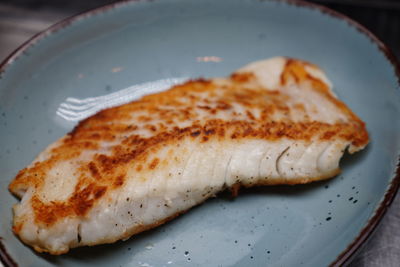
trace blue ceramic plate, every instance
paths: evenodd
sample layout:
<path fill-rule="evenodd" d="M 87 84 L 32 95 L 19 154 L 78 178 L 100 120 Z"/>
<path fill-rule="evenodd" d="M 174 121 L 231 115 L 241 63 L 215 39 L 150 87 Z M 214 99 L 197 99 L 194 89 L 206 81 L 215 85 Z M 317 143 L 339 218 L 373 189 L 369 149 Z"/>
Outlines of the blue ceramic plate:
<path fill-rule="evenodd" d="M 0 93 L 0 216 L 1 255 L 6 264 L 16 263 L 20 266 L 247 266 L 323 266 L 344 263 L 365 240 L 377 224 L 397 190 L 396 166 L 399 153 L 400 97 L 395 69 L 381 43 L 359 26 L 331 11 L 295 1 L 216 0 L 157 0 L 127 2 L 102 8 L 58 24 L 31 40 L 8 59 L 1 68 Z M 21 243 L 11 232 L 11 206 L 17 201 L 7 190 L 7 186 L 18 170 L 24 167 L 47 145 L 71 130 L 77 121 L 102 108 L 136 98 L 142 94 L 159 90 L 188 78 L 225 76 L 246 63 L 279 55 L 304 59 L 320 65 L 331 79 L 338 95 L 366 122 L 372 141 L 366 150 L 342 161 L 343 173 L 330 181 L 295 187 L 270 187 L 246 191 L 234 201 L 225 196 L 210 200 L 166 225 L 112 245 L 75 249 L 63 256 L 39 255 Z"/>

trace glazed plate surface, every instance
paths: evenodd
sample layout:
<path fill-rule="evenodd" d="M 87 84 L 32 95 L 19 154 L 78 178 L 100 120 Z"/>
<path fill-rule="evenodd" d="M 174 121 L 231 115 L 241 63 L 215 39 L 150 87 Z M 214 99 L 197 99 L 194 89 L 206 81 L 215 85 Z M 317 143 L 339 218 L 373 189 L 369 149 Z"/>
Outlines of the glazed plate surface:
<path fill-rule="evenodd" d="M 127 2 L 98 10 L 60 24 L 37 37 L 5 63 L 0 81 L 0 228 L 1 242 L 12 259 L 20 266 L 306 266 L 324 266 L 345 261 L 368 235 L 384 212 L 397 188 L 396 168 L 400 147 L 400 94 L 395 68 L 382 51 L 380 45 L 350 22 L 326 11 L 294 2 L 278 1 L 236 0 L 157 0 Z M 239 67 L 250 62 L 275 56 L 289 56 L 313 62 L 326 71 L 338 96 L 366 122 L 372 140 L 365 151 L 342 159 L 343 173 L 332 180 L 301 186 L 283 186 L 244 190 L 240 196 L 233 200 L 226 194 L 209 201 L 161 227 L 133 237 L 124 242 L 88 248 L 78 248 L 63 256 L 40 255 L 23 245 L 11 232 L 12 215 L 11 206 L 18 201 L 7 191 L 8 184 L 18 171 L 32 161 L 35 156 L 48 145 L 72 129 L 77 122 L 102 108 L 125 102 L 151 92 L 162 90 L 190 78 L 226 76 Z"/>

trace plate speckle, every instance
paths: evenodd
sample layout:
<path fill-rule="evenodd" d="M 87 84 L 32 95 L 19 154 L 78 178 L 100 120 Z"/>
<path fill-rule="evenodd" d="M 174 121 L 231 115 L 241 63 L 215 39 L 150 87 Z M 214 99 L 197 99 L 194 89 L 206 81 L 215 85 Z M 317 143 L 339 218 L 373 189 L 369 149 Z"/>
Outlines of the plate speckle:
<path fill-rule="evenodd" d="M 283 1 L 201 0 L 157 0 L 124 3 L 75 20 L 69 26 L 60 28 L 38 40 L 9 64 L 5 66 L 0 83 L 0 207 L 0 232 L 1 240 L 12 258 L 21 266 L 210 266 L 291 266 L 300 264 L 306 266 L 325 266 L 333 262 L 360 233 L 377 209 L 394 177 L 400 146 L 398 135 L 400 131 L 400 94 L 394 69 L 377 44 L 349 23 L 307 6 L 299 6 Z M 343 173 L 332 180 L 299 186 L 281 186 L 243 190 L 238 198 L 232 199 L 225 194 L 210 200 L 167 224 L 115 244 L 74 249 L 66 255 L 56 256 L 38 254 L 22 244 L 11 232 L 12 206 L 17 200 L 8 193 L 7 187 L 12 178 L 49 144 L 72 129 L 78 121 L 102 108 L 128 101 L 151 91 L 152 85 L 167 81 L 173 84 L 188 78 L 225 76 L 244 64 L 278 55 L 295 57 L 313 62 L 325 70 L 333 83 L 335 92 L 366 122 L 372 141 L 365 151 L 344 158 L 341 162 Z"/>

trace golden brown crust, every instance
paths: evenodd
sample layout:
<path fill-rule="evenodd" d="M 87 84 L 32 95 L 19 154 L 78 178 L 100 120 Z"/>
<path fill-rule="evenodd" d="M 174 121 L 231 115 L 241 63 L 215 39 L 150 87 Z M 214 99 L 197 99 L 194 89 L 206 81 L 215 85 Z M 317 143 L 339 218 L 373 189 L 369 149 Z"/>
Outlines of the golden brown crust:
<path fill-rule="evenodd" d="M 204 144 L 212 139 L 228 140 L 259 139 L 277 141 L 283 138 L 308 141 L 342 139 L 350 142 L 355 146 L 364 146 L 368 141 L 368 134 L 362 121 L 342 102 L 334 97 L 324 82 L 308 74 L 305 67 L 308 63 L 289 59 L 281 76 L 281 82 L 283 86 L 292 79 L 297 83 L 309 83 L 313 89 L 334 104 L 349 118 L 349 122 L 338 122 L 331 124 L 305 119 L 299 123 L 290 119 L 290 112 L 302 112 L 306 114 L 304 105 L 300 103 L 294 105 L 294 110 L 287 103 L 289 96 L 283 92 L 267 90 L 256 84 L 254 75 L 247 73 L 233 74 L 229 82 L 224 85 L 217 85 L 211 81 L 202 80 L 190 81 L 164 92 L 146 96 L 136 101 L 117 107 L 104 110 L 78 124 L 56 147 L 52 148 L 48 159 L 34 163 L 31 167 L 21 170 L 9 186 L 13 193 L 32 186 L 39 192 L 45 183 L 47 172 L 59 163 L 78 158 L 83 151 L 92 151 L 94 155 L 90 161 L 80 162 L 78 172 L 79 180 L 72 195 L 67 200 L 46 202 L 35 193 L 31 201 L 35 217 L 35 222 L 49 226 L 66 217 L 75 216 L 85 216 L 97 201 L 109 192 L 122 186 L 126 182 L 128 169 L 133 164 L 137 173 L 157 169 L 161 164 L 161 159 L 150 157 L 162 147 L 188 138 Z M 107 154 L 97 152 L 103 143 L 109 143 L 117 141 Z M 273 117 L 277 112 L 285 115 L 280 121 L 274 121 Z M 286 180 L 282 179 L 282 183 L 302 183 L 302 180 Z M 222 113 L 227 115 L 228 119 L 222 119 L 217 116 Z M 235 106 L 239 106 L 245 112 L 238 112 Z M 18 234 L 20 228 L 15 226 L 14 231 Z M 262 184 L 269 184 L 268 179 Z M 185 123 L 188 126 L 178 126 Z"/>
<path fill-rule="evenodd" d="M 44 223 L 48 226 L 56 222 L 58 219 L 66 217 L 73 214 L 73 215 L 82 216 L 86 214 L 88 210 L 92 207 L 95 202 L 105 194 L 107 190 L 107 186 L 99 186 L 92 183 L 87 186 L 83 188 L 77 187 L 73 195 L 66 201 L 53 201 L 49 203 L 44 203 L 38 196 L 34 195 L 31 200 L 31 204 L 35 211 L 36 221 Z M 18 229 L 14 231 L 18 233 Z"/>

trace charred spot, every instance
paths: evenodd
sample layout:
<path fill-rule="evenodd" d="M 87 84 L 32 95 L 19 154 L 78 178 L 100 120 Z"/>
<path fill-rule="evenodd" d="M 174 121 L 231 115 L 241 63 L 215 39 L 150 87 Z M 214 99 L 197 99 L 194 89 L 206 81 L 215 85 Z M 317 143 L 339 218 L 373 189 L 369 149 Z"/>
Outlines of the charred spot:
<path fill-rule="evenodd" d="M 177 130 L 178 134 L 183 134 L 189 131 L 190 130 L 187 126 L 187 128 L 181 128 Z"/>
<path fill-rule="evenodd" d="M 101 176 L 99 171 L 94 162 L 90 162 L 88 165 L 89 170 L 93 178 L 94 177 L 96 179 L 101 179 Z"/>
<path fill-rule="evenodd" d="M 210 139 L 206 136 L 203 136 L 202 141 L 204 142 L 206 142 Z"/>
<path fill-rule="evenodd" d="M 158 129 L 153 125 L 150 125 L 149 128 L 152 132 L 154 132 Z"/>
<path fill-rule="evenodd" d="M 197 109 L 198 108 L 206 110 L 211 110 L 212 108 L 208 106 L 204 105 L 205 106 L 197 105 Z"/>
<path fill-rule="evenodd" d="M 322 139 L 327 140 L 328 140 L 335 136 L 336 134 L 337 133 L 332 131 L 328 131 L 323 134 Z"/>
<path fill-rule="evenodd" d="M 281 137 L 285 135 L 285 132 L 282 130 L 278 130 L 276 133 L 277 137 Z"/>
<path fill-rule="evenodd" d="M 97 187 L 99 188 L 95 189 L 94 194 L 94 198 L 97 199 L 103 196 L 106 191 L 107 191 L 107 187 L 105 186 L 101 187 Z"/>
<path fill-rule="evenodd" d="M 130 131 L 133 127 L 133 125 L 129 125 L 127 126 L 126 126 L 125 130 L 128 131 Z"/>
<path fill-rule="evenodd" d="M 248 110 L 246 111 L 246 115 L 247 115 L 249 119 L 253 120 L 257 120 L 256 119 L 252 113 Z"/>
<path fill-rule="evenodd" d="M 100 154 L 101 155 L 96 155 L 96 159 L 100 164 L 103 168 L 104 170 L 104 166 L 105 166 L 109 164 L 109 159 L 106 155 Z"/>
<path fill-rule="evenodd" d="M 117 176 L 113 184 L 115 186 L 113 187 L 118 187 L 123 185 L 124 181 L 125 175 L 120 175 L 118 176 Z"/>
<path fill-rule="evenodd" d="M 160 159 L 156 158 L 149 164 L 149 169 L 155 169 L 159 162 L 159 160 Z"/>
<path fill-rule="evenodd" d="M 198 137 L 196 136 L 200 135 L 200 131 L 194 131 L 196 132 L 192 132 L 191 135 L 193 137 Z"/>
<path fill-rule="evenodd" d="M 215 134 L 215 130 L 213 129 L 209 129 L 211 130 L 206 130 L 205 133 L 204 131 L 205 135 L 208 135 L 206 136 L 211 135 Z"/>

